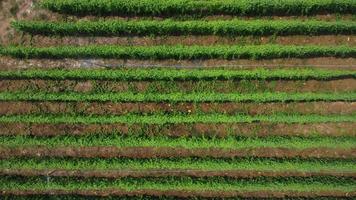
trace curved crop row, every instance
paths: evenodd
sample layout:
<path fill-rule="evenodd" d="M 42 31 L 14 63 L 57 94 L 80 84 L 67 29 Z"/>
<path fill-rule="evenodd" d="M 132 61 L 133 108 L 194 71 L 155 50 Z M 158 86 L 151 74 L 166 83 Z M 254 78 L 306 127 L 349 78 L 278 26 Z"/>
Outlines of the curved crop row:
<path fill-rule="evenodd" d="M 282 0 L 284 1 L 276 0 L 223 0 L 207 0 L 203 1 L 187 0 L 167 0 L 163 1 L 143 0 L 92 0 L 45 0 L 41 2 L 41 6 L 52 11 L 75 15 L 118 15 L 122 16 L 143 15 L 164 16 L 187 15 L 201 16 L 214 15 L 256 16 L 285 15 L 311 15 L 323 13 L 355 13 L 356 9 L 356 2 L 352 0 Z"/>
<path fill-rule="evenodd" d="M 344 70 L 331 70 L 311 68 L 309 69 L 277 69 L 271 70 L 262 68 L 250 70 L 215 69 L 195 69 L 159 68 L 151 68 L 147 69 L 143 68 L 121 68 L 117 69 L 66 69 L 29 69 L 0 71 L 0 78 L 5 79 L 39 79 L 62 80 L 70 79 L 71 80 L 111 80 L 136 81 L 159 80 L 165 81 L 176 80 L 237 80 L 241 79 L 258 80 L 272 80 L 276 79 L 291 80 L 304 80 L 309 79 L 320 80 L 324 80 L 348 78 L 356 78 L 356 71 Z"/>
<path fill-rule="evenodd" d="M 134 46 L 119 46 L 107 45 L 97 46 L 93 45 L 84 47 L 70 46 L 46 47 L 30 47 L 20 46 L 0 47 L 0 55 L 21 58 L 49 58 L 53 59 L 74 58 L 106 58 L 129 59 L 262 59 L 285 58 L 298 58 L 321 57 L 349 57 L 356 58 L 356 48 L 348 46 L 295 46 L 273 45 L 257 45 L 235 46 L 224 46 L 220 45 L 216 46 Z"/>
<path fill-rule="evenodd" d="M 204 21 L 200 20 L 192 21 L 178 21 L 166 20 L 162 21 L 154 20 L 137 20 L 131 21 L 110 20 L 106 21 L 90 21 L 68 22 L 25 21 L 16 21 L 12 22 L 12 26 L 19 31 L 25 32 L 34 35 L 45 35 L 49 36 L 53 35 L 68 36 L 110 36 L 135 35 L 144 36 L 181 35 L 220 35 L 224 36 L 229 35 L 233 36 L 238 35 L 303 35 L 352 34 L 356 33 L 356 23 L 349 21 L 343 21 L 329 22 L 321 21 L 281 20 L 252 20 Z"/>

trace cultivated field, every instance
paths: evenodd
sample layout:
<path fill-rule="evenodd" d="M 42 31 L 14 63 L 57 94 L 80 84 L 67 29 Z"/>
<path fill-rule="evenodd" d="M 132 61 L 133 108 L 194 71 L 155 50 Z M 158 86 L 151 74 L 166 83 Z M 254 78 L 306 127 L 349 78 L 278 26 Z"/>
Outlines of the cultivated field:
<path fill-rule="evenodd" d="M 0 10 L 0 165 L 0 199 L 356 199 L 356 0 L 168 0 L 164 1 L 144 0 L 22 0 L 16 1 L 2 0 Z"/>

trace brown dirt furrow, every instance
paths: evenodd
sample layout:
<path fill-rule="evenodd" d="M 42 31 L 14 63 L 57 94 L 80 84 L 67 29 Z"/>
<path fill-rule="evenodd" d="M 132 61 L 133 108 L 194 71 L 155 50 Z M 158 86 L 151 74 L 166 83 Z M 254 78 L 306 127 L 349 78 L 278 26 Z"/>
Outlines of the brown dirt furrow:
<path fill-rule="evenodd" d="M 323 115 L 332 114 L 352 114 L 356 113 L 356 102 L 303 102 L 281 103 L 236 103 L 232 102 L 220 103 L 177 103 L 173 104 L 169 103 L 163 103 L 145 102 L 135 103 L 91 102 L 49 102 L 7 101 L 0 101 L 0 115 L 40 114 L 43 113 L 59 114 L 70 113 L 81 113 L 87 115 L 120 115 L 130 113 L 155 113 L 159 112 L 170 113 L 184 113 L 188 114 L 201 113 L 217 113 L 232 114 L 243 113 L 251 115 L 257 115 L 279 113 L 319 114 Z"/>
<path fill-rule="evenodd" d="M 273 198 L 282 199 L 290 197 L 302 197 L 306 198 L 325 197 L 356 197 L 356 192 L 346 192 L 337 190 L 331 191 L 326 190 L 322 191 L 277 191 L 269 190 L 247 191 L 219 191 L 199 190 L 201 191 L 193 190 L 167 190 L 169 191 L 161 190 L 138 190 L 130 191 L 118 189 L 105 189 L 101 190 L 1 190 L 0 195 L 30 196 L 31 195 L 68 195 L 91 196 L 99 196 L 103 197 L 112 196 L 141 196 L 143 195 L 159 197 L 166 196 L 182 198 L 200 197 L 207 198 L 227 198 L 231 197 L 254 198 Z"/>
<path fill-rule="evenodd" d="M 1 1 L 0 2 L 1 6 L 0 11 L 0 22 L 1 20 L 0 27 L 0 43 L 4 43 L 5 44 L 9 42 L 11 42 L 11 40 L 14 36 L 10 37 L 8 36 L 11 31 L 10 24 L 12 20 L 17 19 L 23 18 L 24 15 L 28 15 L 32 10 L 33 0 L 25 0 L 18 2 L 19 1 L 9 0 L 3 0 Z M 16 12 L 15 14 L 11 12 L 12 8 L 13 8 L 17 7 Z M 7 15 L 10 10 L 11 15 L 7 17 Z"/>
<path fill-rule="evenodd" d="M 261 137 L 274 136 L 302 136 L 307 137 L 316 134 L 326 136 L 356 136 L 356 132 L 354 123 L 341 122 L 343 123 L 326 123 L 304 124 L 261 123 L 246 123 L 206 124 L 202 123 L 190 124 L 173 124 L 161 126 L 157 125 L 144 125 L 136 124 L 132 125 L 122 124 L 103 124 L 105 125 L 91 124 L 87 125 L 83 124 L 38 124 L 16 123 L 0 123 L 0 135 L 22 135 L 45 136 L 68 135 L 74 135 L 81 136 L 93 134 L 115 134 L 128 135 L 141 134 L 151 136 L 164 135 L 173 137 L 194 136 L 204 136 L 225 137 L 229 135 L 244 136 L 257 136 Z"/>
<path fill-rule="evenodd" d="M 34 68 L 64 68 L 68 69 L 85 67 L 96 68 L 110 67 L 113 68 L 122 66 L 135 68 L 138 67 L 168 67 L 191 68 L 200 68 L 204 67 L 206 68 L 223 67 L 235 69 L 253 69 L 263 67 L 270 69 L 281 68 L 300 67 L 304 68 L 309 67 L 325 69 L 356 69 L 356 58 L 337 58 L 325 57 L 301 59 L 292 58 L 261 60 L 250 60 L 246 59 L 226 60 L 219 59 L 197 60 L 136 60 L 130 59 L 126 60 L 118 59 L 56 59 L 58 60 L 50 59 L 16 59 L 8 57 L 0 57 L 0 70 L 8 70 Z"/>
<path fill-rule="evenodd" d="M 345 92 L 356 91 L 356 79 L 347 79 L 322 81 L 315 80 L 295 81 L 280 80 L 272 81 L 260 81 L 252 80 L 247 82 L 245 81 L 184 81 L 168 82 L 172 85 L 167 88 L 161 84 L 164 82 L 152 81 L 100 81 L 98 80 L 94 81 L 56 80 L 38 80 L 34 79 L 30 80 L 0 80 L 0 92 L 4 92 L 23 91 L 28 90 L 32 91 L 55 92 L 82 92 L 86 93 L 93 92 L 120 92 L 125 92 L 129 91 L 136 92 L 158 92 L 162 93 L 179 92 L 203 92 L 212 91 L 222 93 L 228 93 L 239 92 L 250 93 L 255 91 L 260 92 L 264 91 L 273 92 Z"/>
<path fill-rule="evenodd" d="M 149 177 L 179 177 L 183 176 L 194 177 L 220 177 L 243 178 L 270 177 L 315 177 L 324 176 L 347 177 L 351 177 L 356 178 L 356 172 L 342 172 L 326 171 L 312 172 L 290 171 L 273 171 L 271 170 L 267 171 L 245 170 L 176 170 L 73 170 L 51 169 L 38 170 L 34 169 L 0 169 L 0 175 L 7 176 L 22 176 L 26 177 L 39 176 L 68 177 L 98 178 L 113 178 L 132 177 L 136 178 Z"/>
<path fill-rule="evenodd" d="M 294 149 L 290 148 L 246 148 L 238 149 L 204 148 L 187 149 L 185 148 L 157 147 L 126 147 L 122 148 L 116 147 L 62 147 L 50 148 L 39 146 L 32 147 L 20 147 L 16 148 L 0 147 L 0 158 L 19 157 L 70 157 L 93 158 L 99 157 L 102 158 L 116 158 L 120 157 L 133 158 L 164 158 L 187 157 L 202 157 L 223 158 L 246 157 L 282 158 L 291 158 L 295 157 L 306 158 L 337 158 L 352 159 L 356 158 L 356 148 L 349 149 L 319 148 Z"/>
<path fill-rule="evenodd" d="M 141 46 L 158 45 L 173 45 L 177 44 L 188 45 L 210 45 L 214 44 L 218 45 L 247 44 L 267 44 L 296 45 L 345 45 L 356 46 L 356 35 L 333 35 L 311 36 L 305 36 L 297 35 L 295 36 L 238 36 L 234 37 L 214 36 L 179 36 L 135 37 L 77 37 L 73 36 L 59 37 L 33 36 L 32 39 L 32 44 L 35 46 L 42 47 L 62 45 L 89 45 L 97 44 L 108 45 L 106 44 L 114 45 L 137 45 Z M 30 34 L 25 37 L 25 43 L 30 44 Z"/>

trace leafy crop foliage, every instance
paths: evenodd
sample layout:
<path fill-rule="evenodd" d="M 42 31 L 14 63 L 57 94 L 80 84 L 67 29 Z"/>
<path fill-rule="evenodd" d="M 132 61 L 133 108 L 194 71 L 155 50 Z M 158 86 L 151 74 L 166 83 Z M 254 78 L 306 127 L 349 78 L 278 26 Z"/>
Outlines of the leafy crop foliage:
<path fill-rule="evenodd" d="M 18 169 L 22 168 L 29 169 L 49 169 L 84 170 L 91 170 L 95 169 L 100 170 L 112 170 L 119 169 L 123 170 L 128 169 L 137 170 L 160 169 L 176 169 L 215 170 L 253 170 L 282 171 L 286 170 L 315 172 L 322 171 L 336 171 L 340 172 L 347 171 L 356 170 L 356 167 L 353 160 L 349 160 L 345 159 L 341 160 L 335 159 L 331 160 L 319 159 L 282 158 L 232 158 L 228 159 L 218 158 L 171 158 L 167 159 L 161 158 L 142 159 L 124 158 L 113 158 L 109 159 L 95 158 L 16 158 L 4 159 L 0 164 L 0 169 L 13 167 Z"/>
<path fill-rule="evenodd" d="M 65 136 L 43 137 L 21 136 L 0 136 L 0 144 L 9 147 L 28 147 L 32 146 L 53 147 L 59 147 L 63 146 L 72 147 L 83 147 L 104 146 L 124 148 L 127 147 L 163 147 L 193 149 L 207 149 L 212 148 L 229 150 L 230 149 L 239 150 L 237 149 L 254 148 L 282 148 L 284 147 L 292 149 L 321 148 L 335 148 L 350 149 L 356 145 L 356 139 L 352 137 L 332 137 L 316 136 L 307 138 L 301 137 L 286 137 L 272 136 L 264 138 L 252 137 L 243 137 L 229 136 L 225 138 L 186 137 L 174 138 L 166 136 L 145 137 L 139 136 L 123 136 L 110 134 L 112 135 L 99 135 L 77 136 Z"/>
<path fill-rule="evenodd" d="M 339 21 L 333 22 L 315 21 L 311 20 L 307 21 L 295 20 L 228 20 L 204 21 L 200 20 L 190 21 L 178 21 L 166 20 L 162 21 L 154 20 L 135 20 L 131 21 L 109 20 L 104 20 L 100 21 L 59 22 L 31 21 L 16 21 L 12 22 L 12 26 L 19 31 L 27 32 L 31 34 L 48 35 L 59 35 L 64 36 L 69 35 L 82 36 L 111 36 L 134 35 L 147 35 L 151 36 L 172 35 L 219 35 L 223 36 L 228 35 L 257 35 L 316 35 L 339 34 L 351 34 L 356 33 L 356 23 L 349 21 Z"/>
<path fill-rule="evenodd" d="M 238 70 L 225 68 L 205 69 L 189 69 L 163 68 L 152 68 L 148 69 L 142 68 L 121 68 L 119 69 L 54 69 L 28 69 L 0 71 L 0 78 L 9 79 L 30 79 L 71 80 L 99 80 L 136 81 L 159 80 L 163 81 L 184 80 L 238 80 L 242 79 L 247 80 L 276 80 L 280 79 L 285 80 L 305 80 L 309 79 L 320 80 L 338 79 L 347 78 L 356 78 L 356 72 L 351 70 L 339 70 L 317 69 L 310 68 L 298 69 L 273 69 L 273 70 L 261 68 L 248 70 Z"/>
<path fill-rule="evenodd" d="M 62 123 L 71 123 L 94 124 L 109 124 L 116 123 L 139 124 L 156 124 L 195 123 L 244 123 L 265 122 L 288 123 L 290 124 L 295 123 L 306 123 L 341 122 L 356 122 L 356 115 L 288 115 L 284 114 L 264 115 L 258 115 L 252 116 L 243 114 L 233 115 L 216 114 L 196 115 L 177 114 L 173 115 L 161 114 L 147 115 L 128 114 L 119 116 L 111 115 L 95 115 L 91 116 L 75 115 L 22 115 L 0 116 L 0 122 L 13 122 L 36 123 L 51 123 L 55 124 Z"/>
<path fill-rule="evenodd" d="M 77 93 L 73 92 L 61 93 L 56 93 L 38 92 L 32 91 L 34 92 L 0 92 L 0 100 L 5 101 L 17 100 L 38 101 L 94 101 L 105 102 L 109 101 L 114 102 L 254 102 L 258 103 L 273 102 L 301 102 L 324 101 L 356 101 L 356 93 L 346 92 L 348 93 L 284 93 L 280 92 L 274 93 L 270 92 L 256 93 L 166 93 L 135 93 L 131 92 L 115 93 Z"/>
<path fill-rule="evenodd" d="M 269 0 L 209 0 L 205 1 L 187 0 L 167 0 L 163 1 L 143 0 L 93 0 L 45 0 L 41 2 L 42 7 L 57 12 L 76 15 L 118 15 L 122 16 L 133 15 L 168 16 L 181 15 L 194 15 L 198 16 L 215 15 L 255 16 L 272 15 L 312 15 L 322 13 L 355 13 L 356 7 L 356 2 L 353 0 Z"/>
<path fill-rule="evenodd" d="M 130 46 L 121 46 L 103 45 L 99 46 L 93 45 L 84 47 L 70 46 L 44 47 L 26 47 L 22 46 L 4 47 L 0 48 L 0 55 L 16 57 L 17 58 L 50 58 L 54 59 L 71 58 L 106 58 L 129 59 L 262 59 L 285 58 L 298 58 L 321 57 L 352 57 L 352 58 L 356 57 L 356 48 L 349 46 L 296 46 L 274 45 L 257 45 L 235 46 L 225 46 L 221 45 L 211 46 Z"/>

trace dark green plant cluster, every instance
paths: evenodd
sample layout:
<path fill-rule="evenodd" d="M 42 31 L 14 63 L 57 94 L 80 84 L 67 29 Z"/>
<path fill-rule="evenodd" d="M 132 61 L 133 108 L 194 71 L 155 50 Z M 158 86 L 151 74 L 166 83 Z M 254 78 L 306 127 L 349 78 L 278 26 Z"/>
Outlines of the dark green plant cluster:
<path fill-rule="evenodd" d="M 63 189 L 70 190 L 93 189 L 108 189 L 112 188 L 121 189 L 128 191 L 137 190 L 150 189 L 163 191 L 174 190 L 182 190 L 199 191 L 203 190 L 218 191 L 236 191 L 240 190 L 245 191 L 255 191 L 263 189 L 271 191 L 275 190 L 290 191 L 315 191 L 328 189 L 329 190 L 337 189 L 343 191 L 353 191 L 352 188 L 355 183 L 355 180 L 349 177 L 334 177 L 330 176 L 322 177 L 279 177 L 275 178 L 265 177 L 238 179 L 233 179 L 222 177 L 211 177 L 197 178 L 187 177 L 141 178 L 127 177 L 118 179 L 98 178 L 91 178 L 81 179 L 70 177 L 51 177 L 51 181 L 48 181 L 42 177 L 27 177 L 27 182 L 25 183 L 21 182 L 21 177 L 11 176 L 0 177 L 0 188 L 25 190 L 29 188 L 44 189 Z"/>
<path fill-rule="evenodd" d="M 162 1 L 144 0 L 84 0 L 42 0 L 41 6 L 52 11 L 68 14 L 77 15 L 108 15 L 131 16 L 137 15 L 140 16 L 165 16 L 188 15 L 202 16 L 213 15 L 256 16 L 285 15 L 313 15 L 323 13 L 356 13 L 356 2 L 353 0 L 269 0 L 209 0 L 202 1 L 190 0 L 166 0 Z"/>
<path fill-rule="evenodd" d="M 145 136 L 125 136 L 118 134 L 112 134 L 108 135 L 88 135 L 84 136 L 62 135 L 50 137 L 15 136 L 0 136 L 0 143 L 4 146 L 13 148 L 18 147 L 24 147 L 39 146 L 51 148 L 65 147 L 82 147 L 105 146 L 123 148 L 128 147 L 159 147 L 164 148 L 168 147 L 173 148 L 180 148 L 196 150 L 197 149 L 207 149 L 212 148 L 228 150 L 238 150 L 250 148 L 284 148 L 296 149 L 319 148 L 334 148 L 351 149 L 356 145 L 356 139 L 353 137 L 334 137 L 316 136 L 307 138 L 299 137 L 282 137 L 278 136 L 262 137 L 244 137 L 228 136 L 224 138 L 220 138 L 190 137 L 185 137 L 174 138 L 167 136 L 143 137 Z"/>
<path fill-rule="evenodd" d="M 177 81 L 181 80 L 185 81 L 192 80 L 280 80 L 305 80 L 309 79 L 318 80 L 326 80 L 348 78 L 356 78 L 356 71 L 348 70 L 339 70 L 317 69 L 310 68 L 300 69 L 266 69 L 262 68 L 247 70 L 223 69 L 224 68 L 208 69 L 187 69 L 165 68 L 122 68 L 118 69 L 65 69 L 31 69 L 0 71 L 0 78 L 7 79 L 36 79 L 59 80 L 101 80 L 124 81 L 159 81 Z"/>
<path fill-rule="evenodd" d="M 339 21 L 335 22 L 317 21 L 310 20 L 306 21 L 296 20 L 227 20 L 205 21 L 201 20 L 189 21 L 179 21 L 165 20 L 161 21 L 155 20 L 135 20 L 131 21 L 111 20 L 103 20 L 100 21 L 57 22 L 33 21 L 16 21 L 12 22 L 12 26 L 17 30 L 35 35 L 43 35 L 50 36 L 54 35 L 67 36 L 119 36 L 134 35 L 145 36 L 182 35 L 219 35 L 223 36 L 230 35 L 230 36 L 241 35 L 245 36 L 250 35 L 258 36 L 269 35 L 313 35 L 352 34 L 356 33 L 356 23 L 349 21 Z"/>
<path fill-rule="evenodd" d="M 297 46 L 275 45 L 266 45 L 226 46 L 222 45 L 206 46 L 134 46 L 93 45 L 84 47 L 74 46 L 39 47 L 12 46 L 0 48 L 0 55 L 18 58 L 49 58 L 53 59 L 74 58 L 105 58 L 128 59 L 230 59 L 262 59 L 285 58 L 300 58 L 327 57 L 356 58 L 356 48 L 349 46 Z"/>
<path fill-rule="evenodd" d="M 283 171 L 312 172 L 329 171 L 342 172 L 356 170 L 353 159 L 328 159 L 324 158 L 314 159 L 310 158 L 306 159 L 296 158 L 258 158 L 254 157 L 240 158 L 232 158 L 228 159 L 224 158 L 178 158 L 152 158 L 148 159 L 128 158 L 62 158 L 55 157 L 49 158 L 35 158 L 27 157 L 17 158 L 13 157 L 8 159 L 3 159 L 0 163 L 0 168 L 4 169 L 13 167 L 19 169 L 36 169 L 40 170 L 47 169 L 80 170 L 123 170 L 128 169 L 137 170 L 164 169 L 170 170 L 174 169 L 185 170 L 189 169 L 198 170 L 214 171 L 215 170 L 240 170 Z"/>

